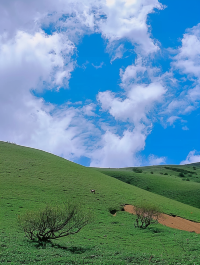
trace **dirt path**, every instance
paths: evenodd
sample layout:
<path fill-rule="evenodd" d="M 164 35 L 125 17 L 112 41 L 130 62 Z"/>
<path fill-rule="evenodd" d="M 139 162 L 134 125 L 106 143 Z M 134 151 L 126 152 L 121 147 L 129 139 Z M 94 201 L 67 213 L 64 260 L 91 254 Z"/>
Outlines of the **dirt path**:
<path fill-rule="evenodd" d="M 159 223 L 169 227 L 181 230 L 189 231 L 190 232 L 194 232 L 200 234 L 200 223 L 193 222 L 186 219 L 184 219 L 180 217 L 175 217 L 165 214 L 161 214 L 158 220 Z M 135 211 L 134 206 L 130 205 L 125 205 L 124 208 L 125 211 L 130 213 L 135 214 Z"/>

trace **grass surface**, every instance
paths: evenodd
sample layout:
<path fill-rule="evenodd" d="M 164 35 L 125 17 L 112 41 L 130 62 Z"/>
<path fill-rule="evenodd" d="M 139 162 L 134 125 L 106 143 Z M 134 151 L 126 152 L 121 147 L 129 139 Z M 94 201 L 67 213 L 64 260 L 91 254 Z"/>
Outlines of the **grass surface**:
<path fill-rule="evenodd" d="M 165 213 L 178 215 L 191 220 L 200 221 L 200 210 L 196 208 L 125 183 L 102 173 L 94 169 L 84 167 L 48 153 L 7 143 L 0 142 L 0 197 L 1 201 L 0 222 L 0 263 L 6 264 L 54 264 L 149 264 L 149 260 L 153 264 L 199 264 L 200 248 L 200 235 L 168 228 L 159 224 L 151 226 L 144 230 L 134 228 L 134 216 L 120 210 L 122 204 L 136 204 L 144 200 L 156 205 Z M 31 210 L 42 208 L 45 204 L 58 205 L 68 200 L 80 202 L 84 208 L 92 212 L 93 216 L 93 221 L 76 235 L 53 241 L 45 246 L 37 243 L 28 241 L 19 227 L 17 221 L 17 216 Z M 112 209 L 119 210 L 115 216 L 109 214 Z M 91 189 L 96 189 L 96 194 L 89 193 Z"/>
<path fill-rule="evenodd" d="M 99 171 L 107 175 L 115 178 L 120 180 L 124 182 L 138 187 L 151 192 L 164 196 L 175 200 L 195 207 L 200 208 L 200 163 L 198 164 L 196 163 L 194 167 L 194 164 L 181 166 L 160 166 L 144 167 L 139 170 L 137 168 L 115 169 L 96 169 Z"/>

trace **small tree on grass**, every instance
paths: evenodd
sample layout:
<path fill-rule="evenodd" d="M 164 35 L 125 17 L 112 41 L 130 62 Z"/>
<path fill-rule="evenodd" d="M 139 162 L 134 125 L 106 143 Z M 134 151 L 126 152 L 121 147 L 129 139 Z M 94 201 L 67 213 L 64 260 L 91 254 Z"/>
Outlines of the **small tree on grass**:
<path fill-rule="evenodd" d="M 72 204 L 68 204 L 63 207 L 55 207 L 47 206 L 43 209 L 36 212 L 29 212 L 22 216 L 19 216 L 19 222 L 27 237 L 32 240 L 37 240 L 41 242 L 46 242 L 52 240 L 50 239 L 55 239 L 78 233 L 81 229 L 89 223 L 89 215 L 81 211 L 80 207 Z"/>
<path fill-rule="evenodd" d="M 159 222 L 158 221 L 158 219 L 160 214 L 159 209 L 155 206 L 147 204 L 141 204 L 140 206 L 136 206 L 135 209 L 136 214 L 137 218 L 136 217 L 135 227 L 143 228 L 143 229 L 147 228 L 150 224 Z"/>

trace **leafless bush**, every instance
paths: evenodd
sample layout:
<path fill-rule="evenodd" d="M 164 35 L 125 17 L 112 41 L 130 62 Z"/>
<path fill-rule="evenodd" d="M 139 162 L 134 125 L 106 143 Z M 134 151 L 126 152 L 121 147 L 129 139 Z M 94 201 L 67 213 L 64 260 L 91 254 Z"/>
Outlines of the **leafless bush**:
<path fill-rule="evenodd" d="M 37 240 L 41 242 L 45 242 L 50 240 L 59 238 L 78 233 L 82 228 L 88 224 L 90 219 L 89 214 L 82 211 L 79 206 L 73 205 L 69 203 L 63 207 L 55 207 L 47 206 L 42 210 L 35 212 L 29 212 L 22 216 L 19 216 L 19 222 L 27 237 L 32 240 Z"/>
<path fill-rule="evenodd" d="M 148 227 L 149 225 L 153 223 L 157 223 L 160 213 L 159 209 L 155 206 L 147 204 L 143 204 L 139 206 L 136 206 L 135 208 L 136 216 L 137 216 L 135 224 L 135 227 L 144 228 L 144 229 Z"/>

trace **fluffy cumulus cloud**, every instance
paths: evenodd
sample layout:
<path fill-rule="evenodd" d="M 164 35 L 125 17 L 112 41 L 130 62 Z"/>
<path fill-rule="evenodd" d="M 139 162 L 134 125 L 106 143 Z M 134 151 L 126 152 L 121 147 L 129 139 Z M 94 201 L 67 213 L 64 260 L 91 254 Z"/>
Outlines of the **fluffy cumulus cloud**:
<path fill-rule="evenodd" d="M 84 115 L 83 111 L 65 106 L 57 110 L 53 105 L 47 104 L 41 99 L 34 96 L 31 92 L 33 90 L 42 90 L 45 82 L 45 89 L 59 88 L 61 84 L 66 86 L 71 72 L 74 67 L 74 63 L 70 60 L 74 50 L 74 45 L 64 35 L 55 33 L 54 35 L 47 36 L 41 31 L 33 35 L 19 30 L 14 39 L 5 40 L 1 37 L 0 62 L 0 117 L 1 129 L 0 134 L 1 140 L 15 142 L 18 144 L 34 147 L 51 152 L 58 155 L 62 155 L 67 158 L 78 157 L 86 153 L 85 142 L 89 135 L 89 131 L 96 131 L 92 124 L 88 121 L 84 119 Z M 87 108 L 88 115 L 91 109 Z"/>
<path fill-rule="evenodd" d="M 199 107 L 200 93 L 200 24 L 192 28 L 187 30 L 183 37 L 181 41 L 181 46 L 176 50 L 176 54 L 172 63 L 172 70 L 176 71 L 178 70 L 181 75 L 186 75 L 189 81 L 190 79 L 191 85 L 185 87 L 185 89 L 177 97 L 177 99 L 172 100 L 168 107 L 167 112 L 173 112 L 175 111 L 181 114 L 185 114 L 189 113 Z"/>
<path fill-rule="evenodd" d="M 18 30 L 27 31 L 27 30 L 32 32 L 39 29 L 41 25 L 41 19 L 50 13 L 57 10 L 62 7 L 63 7 L 64 1 L 60 0 L 57 2 L 49 0 L 43 0 L 39 1 L 37 0 L 33 1 L 15 0 L 10 3 L 10 1 L 2 0 L 0 3 L 0 33 L 6 33 L 11 37 L 15 35 Z"/>
<path fill-rule="evenodd" d="M 1 140 L 14 142 L 18 144 L 32 147 L 47 151 L 64 157 L 71 160 L 87 154 L 87 143 L 92 133 L 93 137 L 98 131 L 91 122 L 84 118 L 84 114 L 81 110 L 66 106 L 62 106 L 62 108 L 58 109 L 54 106 L 45 104 L 45 102 L 35 97 L 29 93 L 20 93 L 18 90 L 18 96 L 22 98 L 11 97 L 10 99 L 3 98 L 0 105 L 0 112 L 1 132 L 0 134 Z"/>
<path fill-rule="evenodd" d="M 149 161 L 149 165 L 160 165 L 165 163 L 166 161 L 166 157 L 157 157 L 154 155 L 150 155 L 148 159 Z"/>
<path fill-rule="evenodd" d="M 95 104 L 91 103 L 87 105 L 85 105 L 82 109 L 83 113 L 87 116 L 95 116 L 96 115 L 95 112 L 95 106 L 96 108 Z"/>
<path fill-rule="evenodd" d="M 125 38 L 129 40 L 134 44 L 141 46 L 143 50 L 147 53 L 155 51 L 158 49 L 157 45 L 152 41 L 146 21 L 148 14 L 153 12 L 155 8 L 162 9 L 163 7 L 158 0 L 117 0 L 113 1 L 109 0 L 59 0 L 55 2 L 54 0 L 37 0 L 33 1 L 17 0 L 13 0 L 11 5 L 9 1 L 5 0 L 0 1 L 0 32 L 6 32 L 10 35 L 14 35 L 17 30 L 36 30 L 44 24 L 53 23 L 58 27 L 65 28 L 69 33 L 75 31 L 80 34 L 83 34 L 87 29 L 101 32 L 105 38 L 111 42 Z"/>
<path fill-rule="evenodd" d="M 122 167 L 126 167 L 136 165 L 140 166 L 141 162 L 136 155 L 140 151 L 144 149 L 146 136 L 147 136 L 142 125 L 138 128 L 133 130 L 134 131 L 125 130 L 122 136 L 120 136 L 109 131 L 106 131 L 101 140 L 99 144 L 100 145 L 91 155 L 91 166 L 96 167 L 116 167 L 114 168 Z"/>
<path fill-rule="evenodd" d="M 147 54 L 158 50 L 158 46 L 150 37 L 149 29 L 146 22 L 148 14 L 153 12 L 154 8 L 161 9 L 164 7 L 156 0 L 106 0 L 106 6 L 103 10 L 106 15 L 106 19 L 100 21 L 99 27 L 103 35 L 107 39 L 112 43 L 121 39 L 127 39 L 133 44 L 139 47 L 140 50 Z"/>
<path fill-rule="evenodd" d="M 116 121 L 123 122 L 134 128 L 134 130 L 125 130 L 122 138 L 117 135 L 113 136 L 113 133 L 106 132 L 102 139 L 102 143 L 103 147 L 95 151 L 94 156 L 98 157 L 92 162 L 92 166 L 107 166 L 106 161 L 108 161 L 114 167 L 119 167 L 121 161 L 125 166 L 138 165 L 139 161 L 136 159 L 138 152 L 144 149 L 146 138 L 151 129 L 153 116 L 154 118 L 154 108 L 159 104 L 163 102 L 163 98 L 167 90 L 162 77 L 158 75 L 159 69 L 154 68 L 142 62 L 141 58 L 138 58 L 134 64 L 127 67 L 124 71 L 120 69 L 121 83 L 121 87 L 124 92 L 119 95 L 116 94 L 111 91 L 99 92 L 97 98 L 101 106 L 101 110 L 112 116 Z M 164 162 L 164 158 L 155 158 L 154 161 L 158 164 Z M 127 152 L 128 157 L 124 154 Z M 120 157 L 120 153 L 124 155 Z M 119 160 L 115 157 L 119 157 Z M 122 149 L 122 144 L 124 145 Z M 101 158 L 103 162 L 101 163 Z"/>
<path fill-rule="evenodd" d="M 199 152 L 198 152 L 195 150 L 192 151 L 191 150 L 185 160 L 180 163 L 181 165 L 195 163 L 200 163 L 200 156 Z"/>
<path fill-rule="evenodd" d="M 146 59 L 139 54 L 136 59 L 134 64 L 127 66 L 125 70 L 121 69 L 120 70 L 121 83 L 120 85 L 123 89 L 127 91 L 131 89 L 133 84 L 145 84 L 158 83 L 164 87 L 165 86 L 170 82 L 168 81 L 174 82 L 173 77 L 171 73 L 167 72 L 163 74 L 160 68 L 152 66 L 151 61 Z"/>
<path fill-rule="evenodd" d="M 0 32 L 7 32 L 11 36 L 19 30 L 28 31 L 37 31 L 43 24 L 53 23 L 60 26 L 62 22 L 66 22 L 66 18 L 62 16 L 68 16 L 68 20 L 69 26 L 75 26 L 75 24 L 89 27 L 93 25 L 93 19 L 95 11 L 100 8 L 100 3 L 105 1 L 101 1 L 85 0 L 60 0 L 56 1 L 52 0 L 37 0 L 33 1 L 29 0 L 13 0 L 12 4 L 6 0 L 2 0 L 0 3 Z"/>
<path fill-rule="evenodd" d="M 85 155 L 91 158 L 91 165 L 106 166 L 119 166 L 132 165 L 137 162 L 136 153 L 144 148 L 146 136 L 145 128 L 141 129 L 140 121 L 147 121 L 147 113 L 155 102 L 160 100 L 165 91 L 161 83 L 155 82 L 148 84 L 137 84 L 126 91 L 125 98 L 118 98 L 110 91 L 97 95 L 103 110 L 108 111 L 117 119 L 130 121 L 137 124 L 136 128 L 125 129 L 122 137 L 108 129 L 101 134 L 90 117 L 96 117 L 94 102 L 81 107 L 57 106 L 47 103 L 41 98 L 34 96 L 34 91 L 41 92 L 45 89 L 58 89 L 62 87 L 67 88 L 71 73 L 75 68 L 76 64 L 75 57 L 76 46 L 80 38 L 85 34 L 99 32 L 108 42 L 108 49 L 112 54 L 112 61 L 123 56 L 124 48 L 118 41 L 127 40 L 132 43 L 135 50 L 145 56 L 158 50 L 158 46 L 151 36 L 150 29 L 146 22 L 148 14 L 153 12 L 155 8 L 162 9 L 163 7 L 158 0 L 62 0 L 55 1 L 51 0 L 37 0 L 33 1 L 17 0 L 10 1 L 2 0 L 0 4 L 0 119 L 1 127 L 0 136 L 1 140 L 15 142 L 19 144 L 39 148 L 71 159 Z M 97 150 L 91 139 L 97 136 L 99 140 Z M 54 33 L 47 35 L 43 31 L 50 26 Z M 105 94 L 112 99 L 109 106 L 105 101 Z M 141 114 L 137 115 L 139 106 Z M 128 113 L 133 111 L 133 117 Z"/>
<path fill-rule="evenodd" d="M 121 68 L 120 70 L 120 74 L 122 82 L 121 86 L 122 86 L 126 89 L 127 86 L 128 88 L 132 80 L 133 81 L 138 82 L 143 79 L 144 75 L 147 71 L 147 70 L 151 70 L 151 68 L 148 68 L 142 64 L 142 59 L 143 58 L 139 57 L 134 64 L 127 66 L 127 67 L 124 72 Z"/>
<path fill-rule="evenodd" d="M 115 96 L 115 94 L 109 91 L 103 92 L 98 93 L 98 99 L 100 102 L 103 110 L 105 111 L 107 110 L 116 120 L 127 121 L 134 123 L 136 125 L 142 122 L 148 123 L 147 115 L 153 106 L 155 102 L 161 100 L 163 95 L 165 91 L 164 87 L 158 83 L 152 83 L 148 85 L 133 85 L 126 95 L 125 99 L 120 98 Z"/>
<path fill-rule="evenodd" d="M 151 55 L 159 50 L 159 44 L 152 38 L 150 27 L 147 23 L 148 14 L 165 7 L 157 0 L 57 0 L 37 0 L 33 1 L 13 0 L 11 5 L 9 1 L 3 0 L 0 3 L 0 115 L 1 129 L 0 134 L 1 140 L 10 141 L 25 145 L 32 146 L 70 158 L 85 155 L 91 158 L 91 166 L 124 166 L 139 165 L 141 161 L 137 159 L 138 152 L 144 149 L 147 132 L 152 125 L 154 118 L 158 119 L 158 115 L 166 115 L 166 120 L 168 124 L 172 125 L 184 115 L 190 113 L 199 106 L 200 94 L 200 24 L 186 31 L 182 39 L 181 46 L 177 49 L 169 72 L 163 74 L 161 70 L 151 64 Z M 41 98 L 34 96 L 34 91 L 41 92 L 46 89 L 59 91 L 60 87 L 68 88 L 70 77 L 76 66 L 77 45 L 82 36 L 99 32 L 107 44 L 107 51 L 111 56 L 111 63 L 115 60 L 121 58 L 126 50 L 124 42 L 128 41 L 132 46 L 137 58 L 135 62 L 123 69 L 119 69 L 121 81 L 121 93 L 115 93 L 111 90 L 99 92 L 97 96 L 97 102 L 91 102 L 81 106 L 71 107 L 67 105 L 58 107 L 47 103 Z M 168 84 L 171 82 L 179 86 L 172 74 L 178 70 L 180 75 L 186 75 L 191 85 L 186 85 L 184 91 L 174 93 Z M 108 120 L 102 119 L 110 116 L 122 125 L 119 132 L 117 126 L 112 131 L 107 124 Z M 149 158 L 149 163 L 159 164 L 165 161 L 163 157 L 159 158 L 153 156 Z M 44 31 L 50 27 L 53 33 L 47 35 Z M 104 65 L 103 61 L 100 65 L 92 64 L 97 69 Z M 100 116 L 101 122 L 100 130 L 97 121 Z M 93 141 L 94 137 L 98 139 L 95 145 Z M 98 114 L 98 102 L 101 108 Z M 183 130 L 187 130 L 187 126 L 183 126 Z M 191 160 L 192 155 L 185 160 Z"/>
<path fill-rule="evenodd" d="M 42 92 L 43 89 L 54 89 L 58 90 L 61 86 L 67 88 L 71 73 L 74 69 L 75 63 L 72 59 L 75 49 L 75 45 L 65 32 L 61 30 L 51 35 L 46 35 L 41 28 L 42 25 L 48 26 L 48 23 L 53 23 L 64 14 L 73 13 L 72 5 L 72 1 L 35 1 L 13 0 L 12 5 L 7 1 L 0 1 L 0 117 L 1 129 L 0 134 L 1 140 L 15 142 L 18 144 L 29 146 L 45 150 L 69 159 L 73 159 L 87 154 L 87 144 L 92 131 L 93 137 L 98 131 L 91 122 L 85 119 L 85 115 L 93 115 L 93 106 L 89 105 L 82 109 L 65 106 L 57 107 L 46 103 L 40 98 L 34 96 L 32 91 L 37 91 Z M 85 20 L 82 27 L 88 24 Z M 84 20 L 83 16 L 79 20 Z M 79 10 L 82 10 L 79 4 Z"/>
<path fill-rule="evenodd" d="M 157 76 L 158 69 L 143 64 L 141 58 L 138 58 L 135 64 L 128 66 L 124 71 L 120 69 L 121 82 L 121 86 L 124 90 L 123 96 L 117 96 L 110 91 L 100 92 L 97 97 L 101 105 L 103 111 L 107 111 L 117 120 L 123 121 L 127 121 L 134 124 L 136 126 L 142 122 L 147 123 L 149 122 L 148 117 L 156 104 L 162 101 L 165 94 L 167 90 L 161 76 Z"/>
<path fill-rule="evenodd" d="M 16 83 L 14 82 L 22 82 L 25 89 L 35 88 L 41 86 L 42 83 L 38 84 L 39 80 L 47 82 L 53 87 L 62 85 L 64 80 L 67 82 L 70 77 L 70 73 L 74 67 L 73 62 L 70 60 L 74 50 L 74 45 L 64 35 L 56 33 L 53 35 L 47 36 L 42 30 L 32 35 L 26 32 L 18 31 L 14 38 L 9 40 L 2 37 L 0 41 L 1 48 L 0 53 L 1 59 L 0 63 L 1 73 L 1 83 L 2 89 L 9 88 L 13 89 Z M 12 79 L 8 77 L 12 75 Z M 22 79 L 23 75 L 23 81 L 17 79 Z M 65 57 L 62 56 L 64 52 Z"/>
<path fill-rule="evenodd" d="M 179 69 L 184 73 L 196 78 L 200 79 L 200 24 L 198 24 L 198 25 L 189 30 L 184 34 L 181 47 L 178 49 L 178 53 L 175 57 L 174 66 Z"/>

